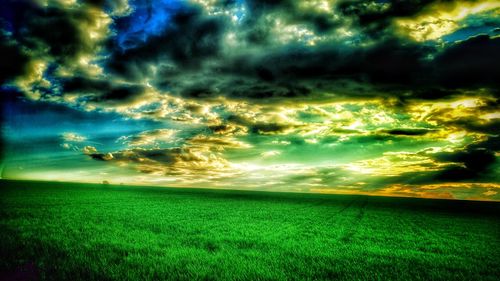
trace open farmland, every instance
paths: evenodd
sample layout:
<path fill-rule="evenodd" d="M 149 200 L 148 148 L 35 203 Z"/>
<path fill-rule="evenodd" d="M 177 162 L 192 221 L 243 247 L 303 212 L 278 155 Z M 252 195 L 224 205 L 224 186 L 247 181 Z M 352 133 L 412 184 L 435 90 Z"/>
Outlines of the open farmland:
<path fill-rule="evenodd" d="M 0 181 L 0 277 L 4 279 L 25 280 L 35 279 L 48 280 L 156 280 L 160 279 L 183 280 L 320 280 L 324 279 L 391 280 L 498 280 L 500 273 L 500 204 L 496 202 L 483 202 L 335 195 L 302 194 L 123 186 L 19 181 Z"/>

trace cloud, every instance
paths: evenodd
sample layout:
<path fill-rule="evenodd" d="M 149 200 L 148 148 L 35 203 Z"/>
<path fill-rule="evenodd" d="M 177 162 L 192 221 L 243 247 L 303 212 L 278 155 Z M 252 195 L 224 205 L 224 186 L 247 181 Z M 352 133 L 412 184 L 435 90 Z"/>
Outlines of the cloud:
<path fill-rule="evenodd" d="M 217 55 L 220 49 L 220 43 L 224 25 L 223 20 L 215 17 L 207 17 L 200 13 L 199 9 L 193 7 L 179 10 L 171 19 L 169 24 L 174 28 L 166 29 L 162 33 L 153 34 L 146 39 L 144 43 L 138 45 L 124 51 L 117 45 L 111 46 L 115 50 L 106 63 L 109 70 L 126 78 L 138 80 L 151 75 L 158 71 L 165 76 L 176 75 L 179 69 L 186 70 L 200 67 L 201 60 Z M 150 67 L 150 63 L 158 60 L 163 59 L 165 67 L 152 72 Z"/>
<path fill-rule="evenodd" d="M 193 147 L 203 148 L 207 148 L 212 150 L 221 151 L 228 148 L 249 148 L 252 146 L 229 136 L 224 137 L 197 135 L 186 140 L 186 143 Z"/>
<path fill-rule="evenodd" d="M 237 99 L 279 103 L 283 99 L 338 99 L 348 97 L 366 98 L 383 95 L 388 97 L 432 99 L 451 96 L 463 89 L 485 88 L 494 92 L 497 87 L 497 38 L 484 35 L 451 44 L 422 44 L 403 37 L 393 25 L 404 25 L 401 21 L 410 19 L 421 22 L 418 18 L 430 15 L 445 17 L 446 6 L 454 7 L 449 14 L 460 15 L 455 21 L 496 9 L 493 2 L 469 3 L 462 10 L 460 2 L 443 4 L 432 1 L 419 1 L 411 7 L 399 3 L 343 1 L 336 3 L 322 1 L 312 4 L 293 1 L 281 1 L 270 3 L 255 0 L 245 3 L 196 1 L 191 3 L 151 1 L 143 5 L 136 4 L 129 6 L 123 1 L 112 3 L 106 1 L 87 4 L 76 2 L 70 8 L 52 1 L 46 7 L 10 2 L 9 8 L 18 20 L 14 22 L 13 32 L 4 32 L 6 52 L 20 61 L 20 69 L 15 70 L 18 85 L 33 98 L 56 99 L 61 95 L 79 102 L 74 104 L 91 109 L 118 107 L 120 111 L 129 104 L 152 104 L 166 94 L 188 99 L 202 100 L 224 96 L 230 99 Z M 291 34 L 299 34 L 294 40 L 280 38 L 288 29 Z M 147 95 L 148 103 L 139 103 Z M 141 17 L 145 18 L 144 22 L 137 21 Z M 349 35 L 340 36 L 348 30 Z M 22 47 L 13 49 L 13 44 Z"/>
<path fill-rule="evenodd" d="M 209 125 L 208 127 L 214 134 L 219 135 L 246 135 L 248 131 L 247 127 L 236 124 L 226 123 L 228 124 Z"/>
<path fill-rule="evenodd" d="M 383 130 L 380 132 L 385 133 L 390 135 L 403 136 L 422 136 L 434 131 L 435 130 L 429 129 L 422 129 L 404 128 L 400 128 L 396 129 Z"/>
<path fill-rule="evenodd" d="M 488 200 L 499 201 L 498 191 L 500 185 L 493 183 L 477 183 L 471 182 L 469 183 L 450 183 L 428 184 L 394 184 L 378 189 L 372 190 L 364 188 L 363 184 L 358 185 L 355 189 L 335 188 L 320 188 L 314 187 L 309 190 L 312 192 L 320 193 L 349 194 L 362 194 L 384 196 L 413 197 L 443 199 L 456 199 L 477 200 L 490 201 Z"/>
<path fill-rule="evenodd" d="M 487 1 L 462 1 L 436 2 L 427 6 L 415 15 L 405 17 L 401 17 L 395 20 L 395 23 L 402 33 L 406 34 L 411 38 L 418 41 L 435 40 L 440 38 L 457 30 L 462 26 L 461 22 L 466 18 L 479 13 L 483 13 L 500 8 L 500 4 L 495 1 Z"/>
<path fill-rule="evenodd" d="M 2 40 L 2 45 L 5 49 L 1 58 L 8 57 L 19 61 L 13 64 L 21 69 L 12 69 L 8 82 L 19 87 L 29 98 L 51 100 L 60 94 L 60 86 L 56 80 L 64 77 L 76 75 L 87 75 L 94 76 L 102 74 L 102 69 L 96 61 L 100 58 L 99 53 L 105 48 L 101 45 L 111 33 L 109 27 L 112 21 L 109 15 L 92 5 L 76 2 L 67 2 L 49 1 L 45 4 L 29 1 L 7 1 L 0 23 L 8 22 L 6 26 L 2 26 L 2 35 L 7 37 L 6 41 Z M 17 46 L 18 51 L 12 51 L 9 46 L 13 44 Z"/>
<path fill-rule="evenodd" d="M 76 133 L 70 132 L 66 132 L 62 134 L 62 139 L 67 142 L 82 142 L 86 140 L 87 140 L 87 138 Z"/>
<path fill-rule="evenodd" d="M 498 51 L 500 47 L 500 38 L 496 37 L 492 38 L 487 35 L 480 35 L 452 45 L 437 56 L 434 62 L 439 66 L 436 70 L 437 82 L 444 87 L 457 88 L 475 88 L 488 87 L 495 89 L 494 93 L 498 94 L 497 90 L 500 84 L 497 78 L 500 76 L 500 71 L 497 66 L 500 61 L 500 55 Z"/>
<path fill-rule="evenodd" d="M 150 131 L 125 139 L 131 141 L 130 145 L 139 147 L 113 152 L 101 153 L 92 147 L 84 147 L 84 153 L 96 160 L 105 161 L 121 165 L 131 165 L 138 171 L 145 174 L 176 177 L 182 180 L 182 184 L 192 183 L 195 177 L 197 182 L 216 183 L 218 179 L 229 178 L 237 175 L 241 172 L 234 168 L 233 164 L 226 159 L 223 153 L 227 150 L 251 148 L 251 146 L 241 141 L 239 141 L 229 136 L 214 136 L 198 135 L 185 139 L 184 145 L 167 148 L 143 148 L 152 143 L 157 143 L 159 139 L 167 134 L 175 134 L 174 130 L 159 129 L 159 130 Z"/>
<path fill-rule="evenodd" d="M 182 186 L 196 183 L 211 183 L 223 178 L 230 178 L 237 175 L 237 171 L 231 168 L 230 163 L 217 152 L 212 151 L 205 149 L 186 147 L 174 147 L 176 148 L 154 149 L 148 149 L 138 148 L 109 153 L 94 153 L 89 155 L 92 159 L 115 163 L 115 164 L 129 166 L 138 171 L 144 174 L 177 178 L 179 181 L 178 185 Z"/>
<path fill-rule="evenodd" d="M 89 155 L 95 154 L 97 153 L 97 149 L 95 147 L 91 146 L 85 146 L 82 150 L 84 154 Z"/>
<path fill-rule="evenodd" d="M 378 177 L 388 177 L 401 176 L 400 180 L 404 181 L 404 174 L 411 173 L 428 174 L 429 172 L 441 170 L 444 164 L 434 160 L 430 157 L 413 153 L 401 152 L 390 153 L 392 152 L 384 153 L 384 156 L 378 158 L 358 161 L 344 166 L 345 169 L 361 174 L 365 174 Z"/>
<path fill-rule="evenodd" d="M 8 81 L 19 76 L 22 76 L 26 73 L 29 61 L 29 55 L 25 53 L 22 49 L 18 48 L 16 41 L 7 34 L 3 28 L 0 31 L 0 54 L 2 58 L 1 62 L 0 73 L 0 84 L 3 84 Z"/>
<path fill-rule="evenodd" d="M 53 1 L 37 2 L 8 0 L 0 16 L 1 83 L 22 92 L 32 102 L 56 104 L 95 114 L 108 114 L 126 120 L 147 120 L 149 125 L 116 128 L 120 135 L 101 142 L 99 148 L 85 146 L 81 152 L 102 164 L 137 171 L 142 175 L 182 184 L 228 186 L 242 184 L 280 189 L 290 186 L 304 191 L 316 189 L 368 192 L 387 187 L 386 193 L 428 196 L 422 185 L 475 182 L 482 183 L 499 181 L 494 172 L 498 165 L 498 117 L 499 37 L 489 29 L 497 23 L 498 3 L 491 1 L 448 1 L 418 0 L 411 3 L 380 1 L 289 1 L 204 1 Z M 89 133 L 69 130 L 62 135 L 63 147 L 72 148 Z M 435 196 L 462 196 L 444 187 Z M 496 196 L 490 187 L 473 196 Z"/>
<path fill-rule="evenodd" d="M 148 146 L 156 146 L 160 145 L 164 143 L 170 143 L 175 141 L 175 136 L 178 132 L 178 130 L 172 129 L 155 129 L 157 130 L 144 131 L 136 135 L 130 136 L 124 136 L 119 138 L 119 142 L 120 141 L 129 145 L 130 146 L 137 146 L 141 147 Z"/>
<path fill-rule="evenodd" d="M 434 154 L 433 158 L 442 162 L 452 162 L 457 164 L 444 169 L 437 175 L 437 179 L 442 180 L 449 180 L 460 181 L 474 179 L 480 179 L 484 177 L 488 178 L 493 171 L 490 170 L 497 161 L 495 151 L 500 150 L 500 142 L 498 136 L 493 136 L 482 142 L 466 146 L 463 150 L 452 152 L 442 152 Z"/>
<path fill-rule="evenodd" d="M 429 198 L 455 199 L 490 200 L 498 200 L 497 192 L 495 190 L 500 188 L 500 185 L 493 183 L 442 183 L 438 184 L 411 185 L 403 184 L 395 184 L 381 190 L 377 193 L 381 195 L 392 196 L 418 197 Z"/>
<path fill-rule="evenodd" d="M 262 157 L 271 157 L 276 156 L 281 154 L 281 152 L 277 150 L 269 150 L 271 151 L 266 151 L 262 153 L 261 154 Z"/>

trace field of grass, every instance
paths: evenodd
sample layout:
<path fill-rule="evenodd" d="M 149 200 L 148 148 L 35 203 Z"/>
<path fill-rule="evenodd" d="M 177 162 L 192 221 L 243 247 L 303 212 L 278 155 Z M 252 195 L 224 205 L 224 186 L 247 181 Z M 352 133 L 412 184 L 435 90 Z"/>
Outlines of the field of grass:
<path fill-rule="evenodd" d="M 33 279 L 50 280 L 157 280 L 161 279 L 182 280 L 351 280 L 500 280 L 500 203 L 358 196 L 301 194 L 142 187 L 41 182 L 0 181 L 0 279 L 27 280 Z"/>

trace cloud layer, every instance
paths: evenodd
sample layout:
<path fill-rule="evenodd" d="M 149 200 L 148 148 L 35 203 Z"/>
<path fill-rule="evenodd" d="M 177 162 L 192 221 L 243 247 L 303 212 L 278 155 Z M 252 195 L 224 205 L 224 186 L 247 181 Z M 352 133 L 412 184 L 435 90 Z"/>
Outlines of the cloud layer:
<path fill-rule="evenodd" d="M 0 15 L 1 89 L 14 89 L 31 102 L 56 104 L 96 114 L 115 113 L 127 119 L 153 121 L 156 126 L 136 128 L 115 138 L 112 145 L 105 145 L 76 130 L 60 135 L 62 148 L 77 150 L 86 157 L 141 176 L 141 183 L 159 182 L 182 186 L 206 186 L 323 192 L 327 191 L 415 196 L 497 199 L 498 150 L 500 37 L 498 33 L 500 6 L 496 1 L 413 1 L 411 5 L 397 1 L 259 1 L 176 0 L 126 1 L 65 1 L 61 0 L 19 1 L 7 0 Z"/>

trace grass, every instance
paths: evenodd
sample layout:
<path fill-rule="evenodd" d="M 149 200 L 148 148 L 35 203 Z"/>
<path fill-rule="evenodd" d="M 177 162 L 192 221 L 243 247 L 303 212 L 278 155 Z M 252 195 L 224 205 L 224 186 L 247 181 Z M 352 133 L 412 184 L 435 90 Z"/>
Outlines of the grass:
<path fill-rule="evenodd" d="M 35 279 L 48 280 L 253 280 L 335 280 L 500 280 L 500 203 L 358 196 L 277 193 L 164 188 L 40 182 L 0 181 L 0 278 L 23 280 Z"/>

